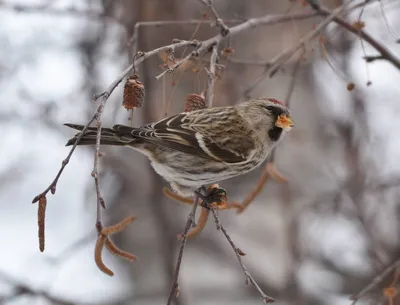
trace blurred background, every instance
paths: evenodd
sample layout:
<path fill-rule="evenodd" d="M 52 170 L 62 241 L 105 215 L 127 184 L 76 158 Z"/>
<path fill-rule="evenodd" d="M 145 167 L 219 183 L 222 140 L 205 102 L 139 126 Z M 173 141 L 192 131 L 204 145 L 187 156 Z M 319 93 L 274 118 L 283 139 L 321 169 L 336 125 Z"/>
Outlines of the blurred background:
<path fill-rule="evenodd" d="M 184 20 L 202 19 L 206 9 L 196 0 L 53 0 L 0 1 L 0 126 L 3 134 L 0 149 L 0 227 L 1 237 L 0 266 L 0 304 L 166 304 L 179 245 L 176 235 L 183 230 L 190 208 L 163 197 L 162 188 L 167 184 L 154 173 L 145 157 L 129 149 L 101 147 L 105 155 L 101 160 L 101 190 L 108 208 L 104 213 L 104 224 L 114 224 L 133 212 L 138 219 L 113 239 L 118 246 L 137 255 L 138 261 L 130 263 L 104 252 L 104 261 L 117 275 L 109 277 L 97 269 L 93 257 L 95 239 L 96 195 L 91 171 L 93 167 L 93 147 L 79 147 L 59 181 L 56 194 L 48 196 L 46 223 L 46 251 L 40 253 L 37 239 L 37 206 L 31 204 L 32 198 L 45 189 L 53 179 L 69 150 L 64 145 L 73 132 L 61 124 L 68 122 L 85 124 L 98 106 L 92 102 L 93 95 L 105 90 L 131 62 L 135 50 L 147 51 L 171 43 L 173 39 L 208 39 L 219 32 L 207 22 L 172 25 L 147 25 L 145 21 Z M 400 71 L 383 59 L 366 64 L 362 57 L 377 54 L 375 50 L 355 36 L 332 24 L 306 46 L 302 58 L 297 53 L 272 79 L 265 75 L 265 64 L 286 48 L 294 45 L 323 18 L 317 17 L 301 21 L 294 20 L 272 26 L 261 26 L 242 33 L 224 42 L 221 48 L 230 47 L 235 51 L 228 59 L 221 58 L 222 69 L 215 87 L 214 106 L 234 104 L 252 97 L 272 97 L 289 102 L 296 126 L 276 150 L 275 165 L 288 181 L 287 185 L 268 181 L 262 192 L 243 214 L 238 215 L 233 211 L 220 211 L 221 220 L 235 242 L 247 255 L 242 259 L 265 292 L 278 300 L 276 304 L 350 304 L 349 296 L 358 292 L 388 265 L 399 258 L 400 131 Z M 180 277 L 180 295 L 175 304 L 262 304 L 255 287 L 245 285 L 245 279 L 234 253 L 211 219 L 205 230 L 187 244 Z M 122 106 L 122 84 L 117 88 L 109 99 L 103 121 L 105 126 L 117 123 L 137 126 L 183 110 L 185 95 L 205 90 L 208 55 L 187 69 L 155 81 L 155 76 L 163 71 L 163 56 L 154 57 L 140 65 L 138 72 L 146 87 L 145 107 L 135 110 L 132 122 L 128 120 L 130 115 Z M 381 0 L 366 6 L 362 13 L 366 31 L 400 58 L 400 0 Z M 215 0 L 215 7 L 224 20 L 241 20 L 271 14 L 287 14 L 312 11 L 305 1 L 273 0 Z M 232 201 L 242 201 L 255 186 L 262 172 L 262 168 L 244 176 L 221 183 Z M 392 285 L 392 272 L 358 304 L 394 304 L 399 301 L 386 299 L 383 289 Z M 343 4 L 343 0 L 320 1 L 330 10 Z M 353 23 L 360 17 L 360 10 L 342 17 Z M 134 27 L 138 24 L 138 38 L 133 41 Z M 179 48 L 174 55 L 179 58 L 184 50 Z M 356 84 L 352 91 L 346 90 L 349 83 Z M 260 83 L 252 90 L 247 89 L 260 79 Z"/>

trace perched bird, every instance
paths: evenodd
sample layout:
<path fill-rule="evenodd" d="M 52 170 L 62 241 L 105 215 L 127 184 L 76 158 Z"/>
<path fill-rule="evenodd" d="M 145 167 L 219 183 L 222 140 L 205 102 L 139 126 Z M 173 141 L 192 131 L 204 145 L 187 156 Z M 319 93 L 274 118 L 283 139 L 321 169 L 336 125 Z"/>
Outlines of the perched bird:
<path fill-rule="evenodd" d="M 281 140 L 283 136 L 294 125 L 287 107 L 276 99 L 260 98 L 242 103 L 234 106 L 207 108 L 174 115 L 138 128 L 121 125 L 101 129 L 101 144 L 127 146 L 141 152 L 149 158 L 154 169 L 157 173 L 170 183 L 172 189 L 184 196 L 193 195 L 193 191 L 199 187 L 214 183 L 249 172 L 262 164 L 275 145 Z M 90 127 L 79 141 L 78 145 L 92 145 L 96 143 L 96 127 Z M 64 124 L 76 130 L 83 130 L 84 125 Z M 80 133 L 77 133 L 66 145 L 73 145 Z"/>

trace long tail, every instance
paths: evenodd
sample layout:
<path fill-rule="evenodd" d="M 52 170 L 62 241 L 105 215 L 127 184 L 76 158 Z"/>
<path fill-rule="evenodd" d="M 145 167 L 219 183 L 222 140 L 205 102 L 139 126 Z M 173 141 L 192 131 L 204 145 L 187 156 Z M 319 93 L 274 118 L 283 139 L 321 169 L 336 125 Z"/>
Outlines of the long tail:
<path fill-rule="evenodd" d="M 110 128 L 101 128 L 101 135 L 100 144 L 105 145 L 117 145 L 121 146 L 128 145 L 135 141 L 135 139 L 126 140 L 128 139 L 122 139 L 118 134 L 117 136 L 116 131 Z M 96 143 L 97 127 L 89 127 L 84 134 L 77 145 L 93 145 Z M 65 126 L 75 129 L 80 131 L 72 138 L 67 141 L 66 146 L 74 145 L 77 139 L 80 135 L 85 126 L 81 125 L 66 123 Z"/>

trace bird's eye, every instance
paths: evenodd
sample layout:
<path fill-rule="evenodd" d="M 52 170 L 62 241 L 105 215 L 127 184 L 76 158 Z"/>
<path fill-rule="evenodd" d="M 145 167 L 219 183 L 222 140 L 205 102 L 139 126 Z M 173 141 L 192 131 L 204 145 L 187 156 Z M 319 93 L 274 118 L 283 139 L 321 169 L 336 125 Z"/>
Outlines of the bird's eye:
<path fill-rule="evenodd" d="M 277 107 L 275 106 L 271 105 L 269 106 L 265 106 L 265 110 L 266 108 L 270 113 L 271 114 L 275 116 L 277 116 L 283 113 L 283 109 L 279 108 L 281 107 Z"/>

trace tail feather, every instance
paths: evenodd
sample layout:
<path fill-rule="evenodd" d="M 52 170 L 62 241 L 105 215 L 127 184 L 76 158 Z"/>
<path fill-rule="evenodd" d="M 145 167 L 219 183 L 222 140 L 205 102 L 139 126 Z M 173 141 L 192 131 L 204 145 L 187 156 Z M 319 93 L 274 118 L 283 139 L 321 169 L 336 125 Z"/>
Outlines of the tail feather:
<path fill-rule="evenodd" d="M 123 146 L 132 143 L 136 139 L 132 139 L 132 141 L 126 141 L 126 139 L 122 140 L 116 133 L 113 129 L 107 128 L 102 128 L 101 131 L 100 145 L 114 145 Z M 84 134 L 79 141 L 78 145 L 95 145 L 97 136 L 97 127 L 88 127 Z M 80 131 L 72 138 L 67 141 L 66 146 L 74 145 L 77 139 L 80 135 L 85 126 L 81 125 L 67 123 L 63 125 Z"/>

